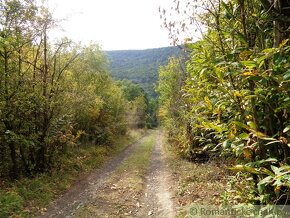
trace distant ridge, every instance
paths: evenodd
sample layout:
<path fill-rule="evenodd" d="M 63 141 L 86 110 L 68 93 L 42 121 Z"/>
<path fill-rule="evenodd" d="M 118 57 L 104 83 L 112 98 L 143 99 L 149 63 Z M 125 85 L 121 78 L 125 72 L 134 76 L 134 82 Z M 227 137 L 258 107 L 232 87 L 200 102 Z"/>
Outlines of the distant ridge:
<path fill-rule="evenodd" d="M 154 90 L 154 87 L 158 78 L 158 70 L 160 65 L 166 65 L 168 62 L 168 58 L 173 56 L 175 57 L 180 56 L 181 52 L 180 48 L 171 46 L 173 47 L 153 48 L 154 49 L 137 50 L 124 50 L 110 51 L 106 51 L 110 64 L 110 70 L 112 75 L 114 79 L 118 80 L 122 80 L 126 79 L 138 84 L 151 96 L 153 97 L 157 96 Z"/>

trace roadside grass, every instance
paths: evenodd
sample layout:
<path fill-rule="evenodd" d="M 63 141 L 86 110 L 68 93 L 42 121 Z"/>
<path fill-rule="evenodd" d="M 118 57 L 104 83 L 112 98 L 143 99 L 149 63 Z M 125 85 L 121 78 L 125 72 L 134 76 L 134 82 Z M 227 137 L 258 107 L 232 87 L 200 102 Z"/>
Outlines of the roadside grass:
<path fill-rule="evenodd" d="M 174 200 L 177 207 L 177 217 L 185 217 L 188 213 L 191 204 L 204 205 L 210 206 L 217 205 L 221 205 L 223 202 L 222 196 L 226 189 L 227 179 L 228 172 L 225 165 L 222 161 L 211 161 L 204 163 L 200 163 L 190 162 L 184 159 L 177 154 L 174 147 L 170 145 L 166 138 L 167 137 L 162 137 L 162 143 L 170 168 L 172 172 L 174 185 Z"/>
<path fill-rule="evenodd" d="M 104 183 L 103 187 L 99 189 L 95 194 L 94 200 L 76 212 L 76 217 L 116 217 L 131 216 L 139 210 L 137 209 L 141 206 L 139 202 L 142 193 L 144 189 L 145 179 L 145 175 L 149 166 L 151 155 L 156 141 L 157 131 L 152 131 L 150 135 L 145 138 L 143 142 L 141 142 L 131 155 L 120 164 L 114 172 Z"/>
<path fill-rule="evenodd" d="M 144 135 L 144 130 L 133 130 L 125 136 L 116 138 L 115 143 L 111 146 L 97 146 L 89 143 L 80 145 L 73 148 L 70 152 L 65 155 L 61 161 L 61 165 L 57 166 L 52 172 L 40 175 L 34 178 L 22 178 L 14 182 L 3 181 L 0 185 L 0 218 L 13 217 L 32 217 L 37 213 L 41 211 L 46 211 L 46 207 L 51 201 L 71 187 L 77 179 L 89 172 L 93 169 L 101 167 L 105 162 L 125 149 L 129 145 L 140 138 Z"/>

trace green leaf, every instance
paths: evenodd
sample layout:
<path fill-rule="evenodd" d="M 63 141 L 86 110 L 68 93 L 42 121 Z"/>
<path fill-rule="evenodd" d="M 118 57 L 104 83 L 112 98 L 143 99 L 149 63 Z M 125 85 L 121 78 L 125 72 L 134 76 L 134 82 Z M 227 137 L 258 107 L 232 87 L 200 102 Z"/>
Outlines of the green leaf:
<path fill-rule="evenodd" d="M 265 139 L 265 140 L 269 138 L 267 137 L 266 136 L 264 133 L 257 131 L 251 130 L 251 132 L 253 132 L 257 137 L 261 139 Z"/>
<path fill-rule="evenodd" d="M 273 178 L 272 176 L 268 176 L 266 177 L 257 184 L 258 190 L 261 195 L 264 191 L 266 186 L 267 185 L 273 182 Z"/>
<path fill-rule="evenodd" d="M 268 176 L 266 177 L 258 183 L 258 185 L 267 184 L 271 184 L 269 183 L 273 182 L 273 177 L 272 176 Z"/>
<path fill-rule="evenodd" d="M 248 128 L 250 127 L 245 124 L 238 121 L 233 121 L 233 124 L 235 124 L 240 127 L 246 129 L 250 129 Z"/>
<path fill-rule="evenodd" d="M 259 184 L 260 183 L 257 184 L 258 190 L 258 191 L 260 194 L 264 192 L 266 185 L 264 184 Z"/>
<path fill-rule="evenodd" d="M 246 140 L 249 138 L 249 134 L 247 133 L 242 133 L 238 135 L 238 138 Z"/>
<path fill-rule="evenodd" d="M 261 170 L 264 174 L 274 177 L 275 177 L 275 174 L 271 171 L 266 168 L 262 167 Z"/>
<path fill-rule="evenodd" d="M 265 62 L 264 58 L 263 60 L 259 60 L 259 66 L 257 67 L 261 68 L 264 64 Z"/>
<path fill-rule="evenodd" d="M 257 66 L 255 61 L 241 61 L 242 64 L 248 68 L 250 68 L 251 69 L 256 67 Z"/>
<path fill-rule="evenodd" d="M 267 158 L 269 159 L 265 159 L 253 162 L 248 163 L 244 166 L 255 167 L 259 167 L 261 166 L 265 163 L 276 163 L 277 161 L 277 159 L 273 158 Z"/>
<path fill-rule="evenodd" d="M 290 173 L 290 166 L 288 165 L 283 165 L 285 166 L 281 166 L 280 169 L 284 171 L 288 171 L 286 172 Z"/>
<path fill-rule="evenodd" d="M 258 131 L 257 131 L 249 126 L 243 123 L 236 121 L 231 122 L 234 124 L 235 124 L 240 127 L 246 129 L 251 132 L 257 137 L 261 139 L 266 139 L 264 140 L 270 139 L 269 137 L 266 137 L 268 136 L 263 133 Z M 272 139 L 272 137 L 271 140 L 275 140 L 277 139 Z M 254 125 L 252 124 L 251 124 L 252 126 Z"/>
<path fill-rule="evenodd" d="M 236 165 L 236 166 L 229 168 L 231 170 L 243 172 L 247 172 L 255 174 L 263 174 L 260 170 L 253 167 L 242 165 Z"/>
<path fill-rule="evenodd" d="M 282 181 L 280 180 L 276 180 L 273 185 L 275 186 L 279 186 L 278 187 L 283 185 Z"/>
<path fill-rule="evenodd" d="M 288 125 L 285 129 L 284 127 L 283 133 L 285 133 L 289 131 L 290 129 L 290 125 Z"/>
<path fill-rule="evenodd" d="M 285 73 L 283 77 L 284 80 L 289 80 L 290 78 L 290 69 L 288 69 Z"/>
<path fill-rule="evenodd" d="M 225 140 L 222 144 L 222 147 L 225 149 L 229 147 L 230 145 L 229 141 L 230 142 L 229 140 Z"/>
<path fill-rule="evenodd" d="M 276 49 L 274 48 L 269 48 L 265 49 L 261 52 L 266 53 L 270 53 L 275 52 Z"/>
<path fill-rule="evenodd" d="M 281 170 L 281 169 L 275 166 L 271 165 L 271 168 L 276 175 L 280 174 Z"/>
<path fill-rule="evenodd" d="M 253 121 L 249 121 L 248 123 L 247 121 L 247 124 L 250 128 L 255 129 L 256 129 L 256 126 L 254 122 Z"/>

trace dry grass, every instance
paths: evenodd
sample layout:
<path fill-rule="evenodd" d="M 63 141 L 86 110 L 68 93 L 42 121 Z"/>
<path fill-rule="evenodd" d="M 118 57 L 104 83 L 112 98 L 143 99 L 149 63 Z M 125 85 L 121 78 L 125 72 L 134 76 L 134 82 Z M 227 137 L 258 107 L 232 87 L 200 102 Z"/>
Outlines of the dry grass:
<path fill-rule="evenodd" d="M 174 150 L 174 147 L 170 146 L 165 137 L 163 143 L 164 148 L 168 162 L 172 171 L 173 179 L 174 183 L 173 186 L 175 190 L 175 202 L 178 206 L 177 211 L 177 217 L 184 217 L 187 213 L 187 211 L 191 204 L 206 205 L 218 205 L 222 204 L 222 195 L 226 189 L 227 177 L 228 172 L 225 165 L 216 161 L 212 161 L 205 163 L 198 163 L 190 162 L 178 156 Z"/>

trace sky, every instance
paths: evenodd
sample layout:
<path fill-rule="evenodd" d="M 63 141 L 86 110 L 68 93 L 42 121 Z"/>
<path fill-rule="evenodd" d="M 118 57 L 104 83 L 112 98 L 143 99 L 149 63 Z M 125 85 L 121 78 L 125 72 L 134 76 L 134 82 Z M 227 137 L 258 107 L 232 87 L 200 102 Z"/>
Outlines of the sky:
<path fill-rule="evenodd" d="M 63 30 L 62 31 L 58 30 L 52 33 L 52 37 L 59 37 L 66 36 L 77 42 L 81 41 L 82 43 L 86 44 L 92 41 L 99 43 L 103 50 L 145 49 L 150 48 L 155 48 L 169 46 L 171 42 L 168 38 L 168 31 L 160 26 L 162 21 L 158 10 L 159 6 L 164 7 L 168 7 L 173 0 L 48 0 L 49 6 L 53 12 L 55 18 L 64 20 L 60 24 Z"/>

